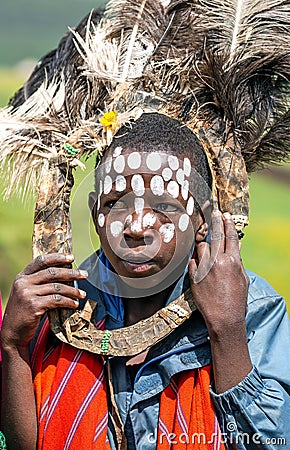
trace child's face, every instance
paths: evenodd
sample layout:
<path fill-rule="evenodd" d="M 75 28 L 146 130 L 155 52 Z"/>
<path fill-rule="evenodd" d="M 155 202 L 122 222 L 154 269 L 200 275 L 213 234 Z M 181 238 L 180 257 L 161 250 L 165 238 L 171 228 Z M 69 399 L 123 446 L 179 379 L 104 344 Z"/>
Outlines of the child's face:
<path fill-rule="evenodd" d="M 192 174 L 191 164 L 189 158 L 185 157 L 178 158 L 168 153 L 140 153 L 133 150 L 123 150 L 118 148 L 107 156 L 102 165 L 97 171 L 97 185 L 99 189 L 95 213 L 95 222 L 103 250 L 117 273 L 124 278 L 130 285 L 130 279 L 142 279 L 142 284 L 148 280 L 152 283 L 158 284 L 166 278 L 173 276 L 172 283 L 182 273 L 192 252 L 194 244 L 195 202 L 189 188 L 189 181 Z"/>

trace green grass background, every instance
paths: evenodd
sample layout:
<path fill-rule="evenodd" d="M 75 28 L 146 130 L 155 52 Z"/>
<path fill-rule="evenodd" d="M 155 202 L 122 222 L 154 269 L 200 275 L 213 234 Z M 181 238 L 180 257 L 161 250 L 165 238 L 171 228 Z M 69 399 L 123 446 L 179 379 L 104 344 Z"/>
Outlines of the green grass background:
<path fill-rule="evenodd" d="M 6 105 L 8 100 L 23 81 L 23 72 L 19 71 L 19 67 L 13 67 L 21 58 L 38 58 L 55 46 L 69 25 L 75 25 L 83 15 L 93 7 L 106 3 L 87 0 L 83 1 L 75 0 L 49 1 L 41 0 L 37 2 L 33 0 L 11 0 L 1 5 L 0 28 L 0 106 Z M 265 278 L 285 297 L 290 310 L 290 185 L 275 181 L 271 178 L 255 175 L 250 180 L 251 203 L 250 224 L 247 228 L 242 247 L 242 256 L 245 267 L 256 272 Z M 13 197 L 7 204 L 0 198 L 0 288 L 6 301 L 12 281 L 17 273 L 31 260 L 31 243 L 33 216 L 33 203 L 31 199 L 25 202 Z M 80 211 L 78 221 L 82 223 L 86 208 L 86 199 L 76 195 L 73 206 L 75 211 Z M 87 249 L 88 233 L 76 232 L 74 238 L 77 243 L 78 249 Z M 77 185 L 85 175 L 77 173 Z"/>

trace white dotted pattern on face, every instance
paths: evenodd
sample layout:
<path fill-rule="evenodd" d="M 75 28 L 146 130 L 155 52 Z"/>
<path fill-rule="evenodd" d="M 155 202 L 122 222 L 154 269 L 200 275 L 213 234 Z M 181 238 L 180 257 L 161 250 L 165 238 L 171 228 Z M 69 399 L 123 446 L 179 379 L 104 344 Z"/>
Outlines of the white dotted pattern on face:
<path fill-rule="evenodd" d="M 170 168 L 174 171 L 176 171 L 179 167 L 179 162 L 177 157 L 172 155 L 171 154 L 168 158 L 168 163 Z"/>
<path fill-rule="evenodd" d="M 120 175 L 119 174 L 116 178 L 115 184 L 116 186 L 116 190 L 117 192 L 121 192 L 125 190 L 126 188 L 126 178 L 124 176 Z"/>
<path fill-rule="evenodd" d="M 146 213 L 143 218 L 143 228 L 148 228 L 153 227 L 157 220 L 154 214 L 150 213 Z"/>
<path fill-rule="evenodd" d="M 189 184 L 188 180 L 185 180 L 183 183 L 181 190 L 181 193 L 184 200 L 187 200 L 188 199 L 189 191 Z"/>
<path fill-rule="evenodd" d="M 112 178 L 108 175 L 107 175 L 104 180 L 104 194 L 106 195 L 110 193 L 112 189 Z"/>
<path fill-rule="evenodd" d="M 190 160 L 186 157 L 184 159 L 183 165 L 183 169 L 186 177 L 189 177 L 191 172 L 191 164 Z"/>
<path fill-rule="evenodd" d="M 178 169 L 176 173 L 176 178 L 179 184 L 182 185 L 183 185 L 185 177 L 184 175 L 184 171 L 182 169 Z"/>
<path fill-rule="evenodd" d="M 194 211 L 194 200 L 192 196 L 190 196 L 190 197 L 187 204 L 186 210 L 188 215 L 191 216 L 192 216 L 192 215 Z"/>
<path fill-rule="evenodd" d="M 113 157 L 117 157 L 120 156 L 123 150 L 124 149 L 120 146 L 119 146 L 115 148 L 113 152 Z"/>
<path fill-rule="evenodd" d="M 163 169 L 162 174 L 164 181 L 168 181 L 171 180 L 173 174 L 172 170 L 168 167 Z"/>
<path fill-rule="evenodd" d="M 185 232 L 187 229 L 189 224 L 189 220 L 190 220 L 188 215 L 187 214 L 183 214 L 180 218 L 179 220 L 179 224 L 178 225 L 181 232 Z"/>
<path fill-rule="evenodd" d="M 146 161 L 147 166 L 150 171 L 155 171 L 160 169 L 161 165 L 161 158 L 159 154 L 155 152 L 148 154 Z"/>
<path fill-rule="evenodd" d="M 132 222 L 130 228 L 133 233 L 135 232 L 136 233 L 141 233 L 142 231 L 142 222 L 138 220 L 136 220 Z"/>
<path fill-rule="evenodd" d="M 105 222 L 105 217 L 103 213 L 100 213 L 98 216 L 98 223 L 100 227 L 103 227 Z"/>
<path fill-rule="evenodd" d="M 130 169 L 135 170 L 139 169 L 139 168 L 141 164 L 141 155 L 137 152 L 132 152 L 128 157 L 128 158 L 127 162 Z"/>
<path fill-rule="evenodd" d="M 140 215 L 143 212 L 144 206 L 145 203 L 143 198 L 135 198 L 134 202 L 134 206 L 135 208 L 136 214 Z"/>
<path fill-rule="evenodd" d="M 124 226 L 123 228 L 123 223 L 120 221 L 115 221 L 111 223 L 110 228 L 111 233 L 113 237 L 117 237 L 123 232 Z"/>
<path fill-rule="evenodd" d="M 175 228 L 174 224 L 170 223 L 168 223 L 162 225 L 159 230 L 160 233 L 164 242 L 165 243 L 169 243 L 173 239 L 175 232 Z"/>
<path fill-rule="evenodd" d="M 136 196 L 143 196 L 145 193 L 145 186 L 143 177 L 140 174 L 136 174 L 135 176 L 134 174 L 131 180 L 131 186 L 133 191 Z"/>
<path fill-rule="evenodd" d="M 112 165 L 112 158 L 110 157 L 105 161 L 104 165 L 105 163 L 105 171 L 107 174 L 111 171 Z"/>
<path fill-rule="evenodd" d="M 130 214 L 126 217 L 125 222 L 126 223 L 124 224 L 129 225 L 132 223 L 133 218 L 132 214 Z"/>
<path fill-rule="evenodd" d="M 170 181 L 167 186 L 167 190 L 168 194 L 174 198 L 178 198 L 179 194 L 179 186 L 177 182 L 175 181 Z"/>
<path fill-rule="evenodd" d="M 124 171 L 125 165 L 125 159 L 123 155 L 119 155 L 114 161 L 113 166 L 116 173 L 122 173 Z"/>
<path fill-rule="evenodd" d="M 154 175 L 156 176 L 153 176 L 150 182 L 151 192 L 152 190 L 153 195 L 158 196 L 162 196 L 164 193 L 164 182 L 163 178 L 159 175 Z"/>

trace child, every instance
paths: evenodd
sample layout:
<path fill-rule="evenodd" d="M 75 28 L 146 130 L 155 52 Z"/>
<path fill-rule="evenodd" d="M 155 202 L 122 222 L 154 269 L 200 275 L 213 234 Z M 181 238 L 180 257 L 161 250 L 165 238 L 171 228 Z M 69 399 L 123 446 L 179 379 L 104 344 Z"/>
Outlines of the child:
<path fill-rule="evenodd" d="M 160 114 L 144 114 L 132 126 L 120 129 L 96 171 L 96 192 L 90 195 L 90 205 L 101 244 L 101 250 L 89 258 L 78 271 L 67 267 L 74 260 L 71 255 L 49 254 L 32 261 L 16 279 L 13 285 L 3 321 L 2 336 L 4 383 L 2 406 L 2 427 L 10 449 L 142 449 L 185 448 L 272 449 L 278 441 L 283 449 L 289 441 L 290 385 L 289 332 L 284 300 L 262 279 L 244 270 L 240 257 L 238 237 L 230 215 L 214 210 L 210 219 L 209 208 L 211 176 L 207 161 L 199 142 L 192 132 L 177 121 Z M 81 336 L 89 351 L 78 349 L 57 339 L 50 333 L 45 311 L 59 307 L 82 310 L 85 318 Z M 175 305 L 171 312 L 172 332 L 156 341 L 156 330 L 148 325 L 148 318 L 166 323 L 171 322 L 165 307 Z M 107 338 L 102 341 L 103 356 L 96 354 L 88 323 L 107 331 Z M 125 339 L 120 340 L 120 353 L 126 347 L 125 356 L 106 356 L 110 341 L 123 327 Z M 130 347 L 143 329 L 148 345 L 130 353 Z M 193 312 L 189 318 L 179 302 L 183 293 Z M 78 286 L 65 283 L 75 281 Z"/>

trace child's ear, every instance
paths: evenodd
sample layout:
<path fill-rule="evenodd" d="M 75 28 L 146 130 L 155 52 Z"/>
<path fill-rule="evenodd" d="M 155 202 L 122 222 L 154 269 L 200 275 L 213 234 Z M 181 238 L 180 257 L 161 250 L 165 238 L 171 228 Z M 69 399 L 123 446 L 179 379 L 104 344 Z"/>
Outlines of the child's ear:
<path fill-rule="evenodd" d="M 97 193 L 95 192 L 90 192 L 88 200 L 88 204 L 91 212 L 92 218 L 94 222 L 96 228 L 96 211 L 97 197 Z"/>
<path fill-rule="evenodd" d="M 195 237 L 195 239 L 197 243 L 201 242 L 205 240 L 208 234 L 209 230 L 208 222 L 210 219 L 211 204 L 208 200 L 203 206 L 201 210 L 199 211 L 197 221 L 197 229 Z"/>
<path fill-rule="evenodd" d="M 196 243 L 199 243 L 205 240 L 208 234 L 208 225 L 207 223 L 203 221 L 202 223 L 198 224 L 198 227 L 195 236 Z"/>

